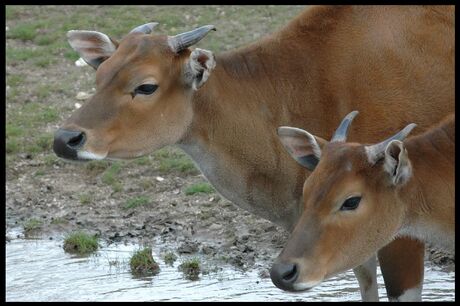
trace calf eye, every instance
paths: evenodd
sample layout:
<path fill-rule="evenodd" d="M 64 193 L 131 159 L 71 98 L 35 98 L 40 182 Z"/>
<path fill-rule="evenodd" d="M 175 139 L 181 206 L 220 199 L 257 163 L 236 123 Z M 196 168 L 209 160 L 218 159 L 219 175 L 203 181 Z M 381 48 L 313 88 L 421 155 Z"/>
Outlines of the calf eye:
<path fill-rule="evenodd" d="M 145 84 L 138 86 L 134 91 L 134 95 L 138 94 L 149 95 L 154 93 L 158 87 L 158 85 L 152 84 Z"/>
<path fill-rule="evenodd" d="M 344 203 L 342 205 L 340 209 L 341 210 L 343 211 L 348 210 L 355 210 L 358 206 L 360 202 L 361 198 L 362 197 L 352 197 L 347 199 L 346 199 Z"/>

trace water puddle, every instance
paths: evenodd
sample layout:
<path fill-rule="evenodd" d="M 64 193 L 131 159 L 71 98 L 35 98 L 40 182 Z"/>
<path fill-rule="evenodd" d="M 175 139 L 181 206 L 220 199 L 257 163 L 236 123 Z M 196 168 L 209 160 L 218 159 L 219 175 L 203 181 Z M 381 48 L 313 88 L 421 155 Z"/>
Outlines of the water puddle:
<path fill-rule="evenodd" d="M 261 278 L 256 270 L 244 272 L 236 270 L 231 266 L 225 266 L 219 271 L 200 276 L 199 281 L 190 281 L 183 278 L 183 274 L 176 269 L 181 262 L 181 257 L 171 266 L 165 264 L 159 255 L 160 246 L 153 247 L 154 257 L 160 265 L 160 273 L 152 277 L 139 279 L 134 278 L 129 271 L 129 258 L 138 247 L 137 245 L 113 245 L 104 247 L 92 256 L 79 258 L 65 253 L 62 248 L 62 241 L 15 239 L 6 244 L 6 301 L 231 301 L 360 301 L 359 287 L 352 272 L 348 272 L 325 282 L 309 291 L 300 293 L 290 293 L 282 291 L 275 287 L 269 278 Z M 444 272 L 438 268 L 427 263 L 425 270 L 425 280 L 423 294 L 423 301 L 455 301 L 455 272 Z M 387 301 L 382 277 L 378 269 L 379 294 L 382 301 Z"/>

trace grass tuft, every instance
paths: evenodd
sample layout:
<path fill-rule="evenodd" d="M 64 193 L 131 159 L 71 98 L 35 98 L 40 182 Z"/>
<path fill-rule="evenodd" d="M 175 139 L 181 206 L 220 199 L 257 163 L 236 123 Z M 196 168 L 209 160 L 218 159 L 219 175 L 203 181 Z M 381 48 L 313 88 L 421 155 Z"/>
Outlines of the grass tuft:
<path fill-rule="evenodd" d="M 121 169 L 121 165 L 119 162 L 115 162 L 106 170 L 102 176 L 102 182 L 106 184 L 111 186 L 114 192 L 119 192 L 122 190 L 122 186 L 117 175 L 119 173 Z"/>
<path fill-rule="evenodd" d="M 35 218 L 31 218 L 25 222 L 23 226 L 25 232 L 30 232 L 30 231 L 38 229 L 42 227 L 43 223 L 41 220 Z"/>
<path fill-rule="evenodd" d="M 193 258 L 185 261 L 178 266 L 178 270 L 183 272 L 184 277 L 187 279 L 192 280 L 196 280 L 199 278 L 199 274 L 201 269 L 200 266 L 200 262 L 198 258 Z"/>
<path fill-rule="evenodd" d="M 92 200 L 91 195 L 87 193 L 82 193 L 84 194 L 80 194 L 79 197 L 80 203 L 84 205 L 89 204 L 93 201 Z"/>
<path fill-rule="evenodd" d="M 159 265 L 154 261 L 152 253 L 152 249 L 147 247 L 139 250 L 134 253 L 130 259 L 130 263 L 131 273 L 135 276 L 140 277 L 154 275 L 158 274 L 160 270 Z"/>
<path fill-rule="evenodd" d="M 165 263 L 172 266 L 175 261 L 177 260 L 177 256 L 172 252 L 166 252 L 168 253 L 164 254 L 163 258 Z"/>
<path fill-rule="evenodd" d="M 195 174 L 199 173 L 198 169 L 195 166 L 192 160 L 184 153 L 180 151 L 176 151 L 173 149 L 168 148 L 164 148 L 159 150 L 154 153 L 155 159 L 159 161 L 159 170 L 164 173 L 174 171 L 178 171 L 187 174 Z"/>
<path fill-rule="evenodd" d="M 93 252 L 97 250 L 99 246 L 97 237 L 93 236 L 81 231 L 77 231 L 70 234 L 65 238 L 63 247 L 66 252 L 71 253 L 75 253 L 81 255 L 86 255 Z"/>
<path fill-rule="evenodd" d="M 214 193 L 214 188 L 208 183 L 197 183 L 186 188 L 185 193 L 187 195 L 193 195 L 198 193 L 202 193 L 209 194 Z"/>
<path fill-rule="evenodd" d="M 148 204 L 150 201 L 148 197 L 144 196 L 137 196 L 139 197 L 135 197 L 128 200 L 123 207 L 123 209 L 129 209 L 136 208 L 136 207 Z"/>

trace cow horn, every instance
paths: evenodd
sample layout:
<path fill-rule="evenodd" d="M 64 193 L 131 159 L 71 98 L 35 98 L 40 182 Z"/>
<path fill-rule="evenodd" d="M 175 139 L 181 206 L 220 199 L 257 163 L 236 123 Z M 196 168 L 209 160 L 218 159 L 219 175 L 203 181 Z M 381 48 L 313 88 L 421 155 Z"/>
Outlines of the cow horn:
<path fill-rule="evenodd" d="M 347 137 L 348 130 L 351 123 L 354 118 L 359 112 L 357 111 L 352 111 L 343 119 L 339 126 L 336 130 L 331 140 L 331 142 L 345 142 Z"/>
<path fill-rule="evenodd" d="M 150 34 L 153 30 L 153 28 L 157 26 L 160 23 L 156 22 L 151 22 L 153 23 L 149 23 L 141 25 L 131 30 L 129 33 L 139 33 Z"/>
<path fill-rule="evenodd" d="M 373 164 L 379 160 L 380 158 L 384 156 L 384 153 L 387 146 L 391 141 L 396 140 L 403 141 L 411 131 L 411 130 L 417 126 L 415 123 L 411 123 L 404 128 L 396 134 L 389 138 L 379 143 L 373 145 L 367 146 L 365 146 L 365 149 L 368 156 L 369 161 Z"/>
<path fill-rule="evenodd" d="M 190 46 L 195 44 L 203 38 L 209 31 L 213 30 L 215 31 L 216 29 L 214 25 L 207 25 L 200 27 L 191 31 L 168 37 L 168 43 L 173 52 L 177 53 L 189 47 Z"/>

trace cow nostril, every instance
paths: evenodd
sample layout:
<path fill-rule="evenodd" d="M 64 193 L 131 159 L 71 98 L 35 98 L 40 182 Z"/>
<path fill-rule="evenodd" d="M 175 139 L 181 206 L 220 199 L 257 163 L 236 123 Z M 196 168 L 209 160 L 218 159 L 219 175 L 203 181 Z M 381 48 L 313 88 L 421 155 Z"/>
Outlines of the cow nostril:
<path fill-rule="evenodd" d="M 295 263 L 292 267 L 291 271 L 286 271 L 284 275 L 282 276 L 283 280 L 290 283 L 294 282 L 297 277 L 297 266 Z"/>
<path fill-rule="evenodd" d="M 84 143 L 85 138 L 85 134 L 82 132 L 77 135 L 73 137 L 68 140 L 67 145 L 71 147 L 77 147 Z"/>

